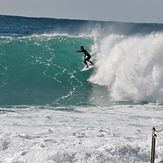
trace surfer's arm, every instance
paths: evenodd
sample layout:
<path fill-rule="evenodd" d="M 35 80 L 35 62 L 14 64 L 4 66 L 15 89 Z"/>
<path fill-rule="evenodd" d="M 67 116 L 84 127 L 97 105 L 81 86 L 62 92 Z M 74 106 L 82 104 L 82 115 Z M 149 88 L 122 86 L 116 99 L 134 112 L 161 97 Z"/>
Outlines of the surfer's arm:
<path fill-rule="evenodd" d="M 75 53 L 80 52 L 84 52 L 82 51 L 75 51 Z"/>

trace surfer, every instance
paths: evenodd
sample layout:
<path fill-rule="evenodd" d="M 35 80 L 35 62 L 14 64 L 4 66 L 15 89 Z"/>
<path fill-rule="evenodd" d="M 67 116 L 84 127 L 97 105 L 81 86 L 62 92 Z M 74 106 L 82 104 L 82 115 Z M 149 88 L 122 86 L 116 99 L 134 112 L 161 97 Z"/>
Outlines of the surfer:
<path fill-rule="evenodd" d="M 85 63 L 87 67 L 85 68 L 89 68 L 89 67 L 86 61 L 90 62 L 93 66 L 94 64 L 90 61 L 91 55 L 83 48 L 85 47 L 81 46 L 81 51 L 75 51 L 75 53 L 79 52 L 83 52 L 85 54 L 84 59 L 84 63 Z"/>

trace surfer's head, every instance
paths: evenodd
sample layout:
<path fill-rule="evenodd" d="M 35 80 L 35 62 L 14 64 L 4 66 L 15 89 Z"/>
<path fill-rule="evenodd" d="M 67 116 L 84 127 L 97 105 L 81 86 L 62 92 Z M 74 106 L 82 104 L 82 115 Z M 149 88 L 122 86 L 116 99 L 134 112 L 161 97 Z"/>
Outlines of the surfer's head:
<path fill-rule="evenodd" d="M 81 46 L 81 50 L 85 49 L 83 48 L 85 47 Z"/>

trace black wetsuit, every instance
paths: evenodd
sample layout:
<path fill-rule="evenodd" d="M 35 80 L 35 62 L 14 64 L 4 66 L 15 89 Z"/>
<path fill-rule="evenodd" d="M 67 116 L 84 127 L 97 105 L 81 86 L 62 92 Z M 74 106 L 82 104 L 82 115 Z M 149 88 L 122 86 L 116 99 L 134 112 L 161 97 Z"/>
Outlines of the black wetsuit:
<path fill-rule="evenodd" d="M 87 61 L 88 61 L 92 64 L 94 64 L 90 61 L 88 60 L 92 57 L 91 56 L 84 48 L 82 51 L 76 51 L 79 52 L 83 52 L 85 54 L 84 59 L 85 57 L 84 62 L 87 66 L 86 60 Z"/>

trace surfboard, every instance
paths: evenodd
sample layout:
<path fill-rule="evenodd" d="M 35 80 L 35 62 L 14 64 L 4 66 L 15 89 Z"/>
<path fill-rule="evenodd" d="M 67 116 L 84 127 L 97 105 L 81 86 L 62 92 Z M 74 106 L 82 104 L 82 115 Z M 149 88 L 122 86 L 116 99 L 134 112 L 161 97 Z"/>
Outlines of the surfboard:
<path fill-rule="evenodd" d="M 86 66 L 80 71 L 87 71 L 93 68 L 94 66 L 95 65 L 90 65 L 87 69 L 87 66 Z"/>

